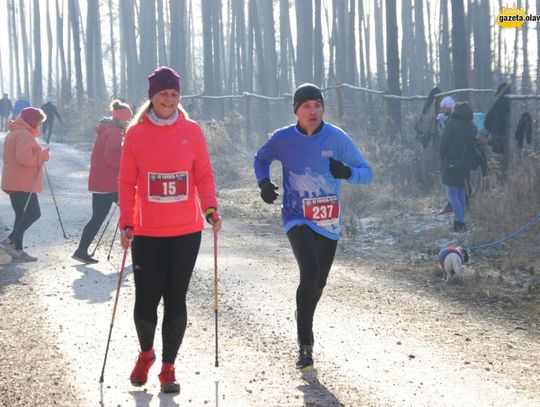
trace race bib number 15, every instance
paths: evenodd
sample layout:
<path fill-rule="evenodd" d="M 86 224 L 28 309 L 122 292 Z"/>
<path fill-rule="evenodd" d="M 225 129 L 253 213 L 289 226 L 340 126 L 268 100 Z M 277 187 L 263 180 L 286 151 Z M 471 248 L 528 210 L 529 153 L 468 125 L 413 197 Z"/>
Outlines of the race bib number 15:
<path fill-rule="evenodd" d="M 148 172 L 148 201 L 153 202 L 167 203 L 184 201 L 188 199 L 188 172 L 166 173 L 154 173 Z"/>
<path fill-rule="evenodd" d="M 319 226 L 325 226 L 339 222 L 339 217 L 340 207 L 339 202 L 336 196 L 327 196 L 329 197 L 308 198 L 304 198 L 303 201 L 304 217 L 312 221 Z"/>

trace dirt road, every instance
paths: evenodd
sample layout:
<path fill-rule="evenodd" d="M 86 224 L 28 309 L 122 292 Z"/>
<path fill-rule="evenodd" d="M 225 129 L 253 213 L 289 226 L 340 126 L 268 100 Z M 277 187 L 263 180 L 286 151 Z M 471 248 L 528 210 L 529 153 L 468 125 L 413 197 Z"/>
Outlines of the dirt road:
<path fill-rule="evenodd" d="M 412 272 L 398 264 L 385 263 L 366 255 L 362 247 L 343 243 L 315 318 L 315 371 L 303 375 L 294 370 L 295 348 L 294 300 L 297 271 L 288 243 L 282 232 L 277 207 L 264 206 L 250 188 L 221 188 L 219 197 L 225 225 L 219 239 L 219 368 L 214 367 L 213 256 L 212 236 L 207 230 L 188 296 L 188 330 L 177 361 L 177 375 L 183 388 L 179 396 L 160 395 L 157 376 L 159 363 L 151 370 L 149 383 L 142 388 L 131 387 L 128 378 L 137 353 L 137 342 L 132 317 L 134 286 L 130 266 L 122 285 L 103 386 L 98 383 L 101 371 L 122 252 L 118 243 L 114 245 L 110 263 L 106 260 L 112 236 L 112 226 L 97 253 L 100 263 L 88 267 L 71 260 L 81 229 L 90 216 L 90 195 L 86 190 L 88 154 L 53 143 L 48 169 L 68 239 L 63 239 L 48 188 L 40 196 L 42 219 L 27 233 L 26 245 L 30 254 L 40 258 L 36 264 L 12 265 L 4 254 L 0 278 L 1 342 L 4 350 L 0 373 L 0 405 L 159 406 L 445 406 L 473 405 L 498 406 L 528 406 L 540 404 L 540 330 L 536 319 L 519 310 L 460 295 L 475 283 L 469 273 L 463 285 L 440 285 L 433 273 Z M 13 221 L 7 195 L 0 195 L 0 222 L 5 225 Z M 159 327 L 155 350 L 161 351 Z"/>

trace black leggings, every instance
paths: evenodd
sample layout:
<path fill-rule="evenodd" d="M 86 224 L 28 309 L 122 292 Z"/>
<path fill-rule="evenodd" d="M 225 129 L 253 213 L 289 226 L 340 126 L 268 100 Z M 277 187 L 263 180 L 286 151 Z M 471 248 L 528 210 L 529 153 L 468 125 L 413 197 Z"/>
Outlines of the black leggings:
<path fill-rule="evenodd" d="M 77 252 L 84 254 L 88 254 L 88 248 L 95 237 L 108 214 L 113 203 L 118 203 L 118 195 L 117 191 L 112 193 L 92 193 L 92 216 L 90 220 L 86 225 L 83 230 Z"/>
<path fill-rule="evenodd" d="M 26 230 L 35 222 L 40 218 L 41 214 L 37 195 L 36 193 L 22 192 L 15 192 L 10 194 L 9 193 L 10 201 L 15 213 L 15 218 L 13 230 L 8 237 L 15 245 L 15 250 L 23 250 L 23 237 Z M 24 210 L 27 201 L 28 201 L 28 205 L 25 211 Z M 29 201 L 28 198 L 31 194 Z"/>
<path fill-rule="evenodd" d="M 185 333 L 187 321 L 186 296 L 190 280 L 195 264 L 201 241 L 201 231 L 192 234 L 173 237 L 157 237 L 135 236 L 132 245 L 132 255 L 136 294 L 134 312 L 134 319 L 140 345 L 142 351 L 149 351 L 153 346 L 154 338 L 157 321 L 157 308 L 162 297 L 164 308 L 162 327 L 163 350 L 162 359 L 163 363 L 174 363 Z"/>
<path fill-rule="evenodd" d="M 300 345 L 313 345 L 314 341 L 313 332 L 313 318 L 319 300 L 323 292 L 335 255 L 337 244 L 336 240 L 329 239 L 315 232 L 308 225 L 297 225 L 290 229 L 287 234 L 294 254 L 299 265 L 300 277 L 300 282 L 296 292 L 297 314 L 297 328 L 298 340 Z"/>

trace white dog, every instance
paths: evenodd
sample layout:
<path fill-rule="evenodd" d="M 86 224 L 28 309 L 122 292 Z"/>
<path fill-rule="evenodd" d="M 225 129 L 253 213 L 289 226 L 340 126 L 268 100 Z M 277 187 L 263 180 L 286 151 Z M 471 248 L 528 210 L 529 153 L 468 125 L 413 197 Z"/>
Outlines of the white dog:
<path fill-rule="evenodd" d="M 443 279 L 446 283 L 453 275 L 463 281 L 463 276 L 465 265 L 469 260 L 469 253 L 465 248 L 451 246 L 447 246 L 440 251 L 438 255 L 438 264 L 442 271 L 443 275 Z"/>

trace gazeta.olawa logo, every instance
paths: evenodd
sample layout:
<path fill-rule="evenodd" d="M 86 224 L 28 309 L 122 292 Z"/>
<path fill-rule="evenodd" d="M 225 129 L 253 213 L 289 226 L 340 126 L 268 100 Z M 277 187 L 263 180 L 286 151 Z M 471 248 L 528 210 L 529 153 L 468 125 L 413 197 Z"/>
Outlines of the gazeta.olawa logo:
<path fill-rule="evenodd" d="M 540 22 L 540 16 L 536 15 L 531 15 L 526 13 L 523 8 L 519 8 L 515 7 L 502 7 L 496 17 L 496 22 L 500 27 L 505 28 L 521 28 L 524 23 L 529 21 L 534 22 Z"/>

